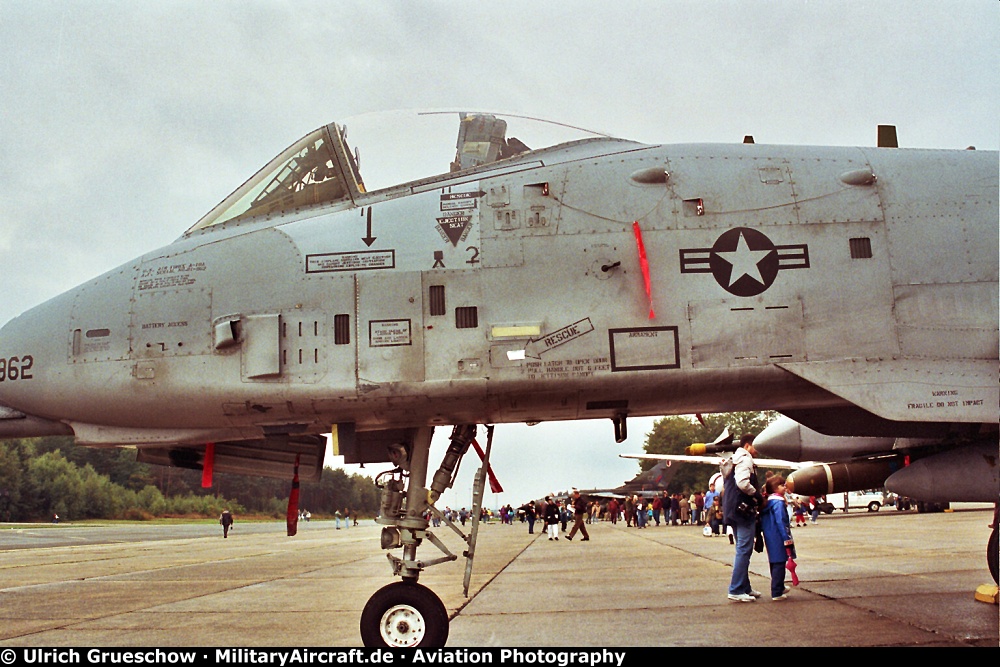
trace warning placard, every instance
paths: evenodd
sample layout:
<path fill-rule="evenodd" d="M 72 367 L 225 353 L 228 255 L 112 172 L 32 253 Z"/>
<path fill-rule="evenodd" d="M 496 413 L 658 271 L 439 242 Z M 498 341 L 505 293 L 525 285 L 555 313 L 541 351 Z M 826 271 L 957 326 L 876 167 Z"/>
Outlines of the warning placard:
<path fill-rule="evenodd" d="M 358 251 L 306 255 L 306 272 L 309 273 L 390 269 L 395 267 L 395 250 L 388 250 Z"/>
<path fill-rule="evenodd" d="M 609 330 L 611 360 L 611 368 L 612 372 L 651 370 L 679 368 L 679 351 L 678 328 L 674 326 L 648 327 L 613 329 Z"/>
<path fill-rule="evenodd" d="M 411 320 L 406 319 L 398 320 L 373 320 L 369 322 L 369 334 L 370 338 L 369 345 L 373 347 L 407 346 L 412 344 L 411 327 Z"/>
<path fill-rule="evenodd" d="M 471 226 L 471 216 L 467 215 L 455 215 L 453 216 L 438 218 L 437 222 L 443 238 L 451 242 L 454 247 L 461 241 L 463 241 L 468 237 Z"/>

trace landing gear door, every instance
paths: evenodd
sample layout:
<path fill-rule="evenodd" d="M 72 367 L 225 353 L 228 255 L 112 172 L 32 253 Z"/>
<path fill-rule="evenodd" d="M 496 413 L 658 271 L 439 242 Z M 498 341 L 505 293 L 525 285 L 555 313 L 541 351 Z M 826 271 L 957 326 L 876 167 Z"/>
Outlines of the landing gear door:
<path fill-rule="evenodd" d="M 420 382 L 424 380 L 422 299 L 420 272 L 368 272 L 358 276 L 358 376 L 359 390 L 368 385 L 379 385 L 397 382 Z"/>

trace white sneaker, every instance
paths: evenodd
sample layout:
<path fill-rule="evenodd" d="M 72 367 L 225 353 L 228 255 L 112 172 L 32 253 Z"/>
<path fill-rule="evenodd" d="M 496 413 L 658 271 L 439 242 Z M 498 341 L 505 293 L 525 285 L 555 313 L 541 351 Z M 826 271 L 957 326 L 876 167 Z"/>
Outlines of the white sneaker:
<path fill-rule="evenodd" d="M 749 594 L 751 596 L 754 598 L 758 598 L 762 597 L 762 593 L 756 590 L 751 590 Z"/>
<path fill-rule="evenodd" d="M 756 598 L 751 595 L 745 594 L 741 594 L 735 595 L 730 593 L 727 598 L 731 601 L 744 602 L 755 602 Z"/>
<path fill-rule="evenodd" d="M 783 594 L 781 595 L 776 597 L 772 597 L 772 601 L 779 601 L 788 599 L 788 595 L 787 594 Z"/>
<path fill-rule="evenodd" d="M 791 587 L 787 586 L 785 586 L 782 594 L 785 595 L 786 595 L 791 591 Z"/>

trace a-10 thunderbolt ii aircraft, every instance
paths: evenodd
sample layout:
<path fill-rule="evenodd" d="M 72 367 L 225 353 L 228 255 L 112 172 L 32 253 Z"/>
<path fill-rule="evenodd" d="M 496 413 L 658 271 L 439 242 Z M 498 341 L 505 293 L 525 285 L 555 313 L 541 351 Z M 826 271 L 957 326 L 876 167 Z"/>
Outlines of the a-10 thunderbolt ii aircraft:
<path fill-rule="evenodd" d="M 585 489 L 579 489 L 582 496 L 589 498 L 622 498 L 635 495 L 645 498 L 660 496 L 665 492 L 677 469 L 671 466 L 671 461 L 660 461 L 648 470 L 641 471 L 633 478 L 616 487 Z M 571 491 L 556 492 L 555 497 L 562 500 L 570 497 Z"/>
<path fill-rule="evenodd" d="M 306 478 L 320 474 L 327 432 L 347 463 L 390 461 L 398 466 L 382 480 L 381 541 L 400 580 L 375 593 L 362 613 L 361 634 L 366 645 L 441 645 L 447 640 L 449 618 L 439 598 L 416 581 L 425 566 L 455 557 L 428 530 L 425 513 L 449 485 L 480 424 L 607 417 L 623 441 L 628 417 L 770 409 L 826 434 L 935 439 L 939 452 L 920 461 L 929 470 L 973 467 L 980 448 L 998 451 L 998 157 L 995 151 L 762 145 L 650 145 L 594 134 L 580 138 L 532 135 L 524 118 L 437 112 L 419 118 L 448 126 L 445 132 L 329 124 L 298 140 L 168 246 L 149 252 L 17 317 L 0 329 L 0 438 L 71 433 L 82 446 L 134 446 L 145 461 L 291 478 L 297 459 Z M 448 452 L 432 475 L 428 460 L 433 427 L 453 426 Z M 436 561 L 417 560 L 417 549 L 427 540 L 447 553 Z M 401 152 L 405 139 L 429 140 L 413 159 Z"/>

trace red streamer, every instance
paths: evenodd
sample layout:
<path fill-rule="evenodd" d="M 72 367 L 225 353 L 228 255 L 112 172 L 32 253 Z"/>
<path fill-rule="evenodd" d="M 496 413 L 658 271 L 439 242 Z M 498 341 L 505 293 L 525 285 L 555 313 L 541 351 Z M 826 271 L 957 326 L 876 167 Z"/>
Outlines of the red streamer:
<path fill-rule="evenodd" d="M 201 484 L 202 488 L 209 488 L 213 485 L 214 464 L 215 452 L 214 447 L 214 443 L 207 443 L 206 446 L 203 462 L 203 468 Z"/>
<path fill-rule="evenodd" d="M 488 477 L 490 484 L 491 491 L 494 493 L 502 493 L 503 489 L 499 482 L 495 476 L 491 466 L 487 465 L 487 469 Z M 485 460 L 485 453 L 474 438 L 471 443 L 482 460 Z"/>
<path fill-rule="evenodd" d="M 792 557 L 791 547 L 786 547 L 786 552 L 788 556 L 786 563 L 786 569 L 790 572 L 792 585 L 797 587 L 799 584 L 799 579 L 796 573 L 796 569 L 797 565 L 795 561 Z"/>
<path fill-rule="evenodd" d="M 648 261 L 642 238 L 641 230 L 637 221 L 633 221 L 633 229 L 637 244 L 641 270 L 644 278 L 645 289 L 649 303 L 649 320 L 655 318 L 651 293 L 651 281 Z"/>
<path fill-rule="evenodd" d="M 289 496 L 286 516 L 287 536 L 295 536 L 297 532 L 299 496 L 299 490 L 300 486 L 298 469 L 299 469 L 300 456 L 298 453 L 295 460 L 294 473 L 291 491 Z"/>

